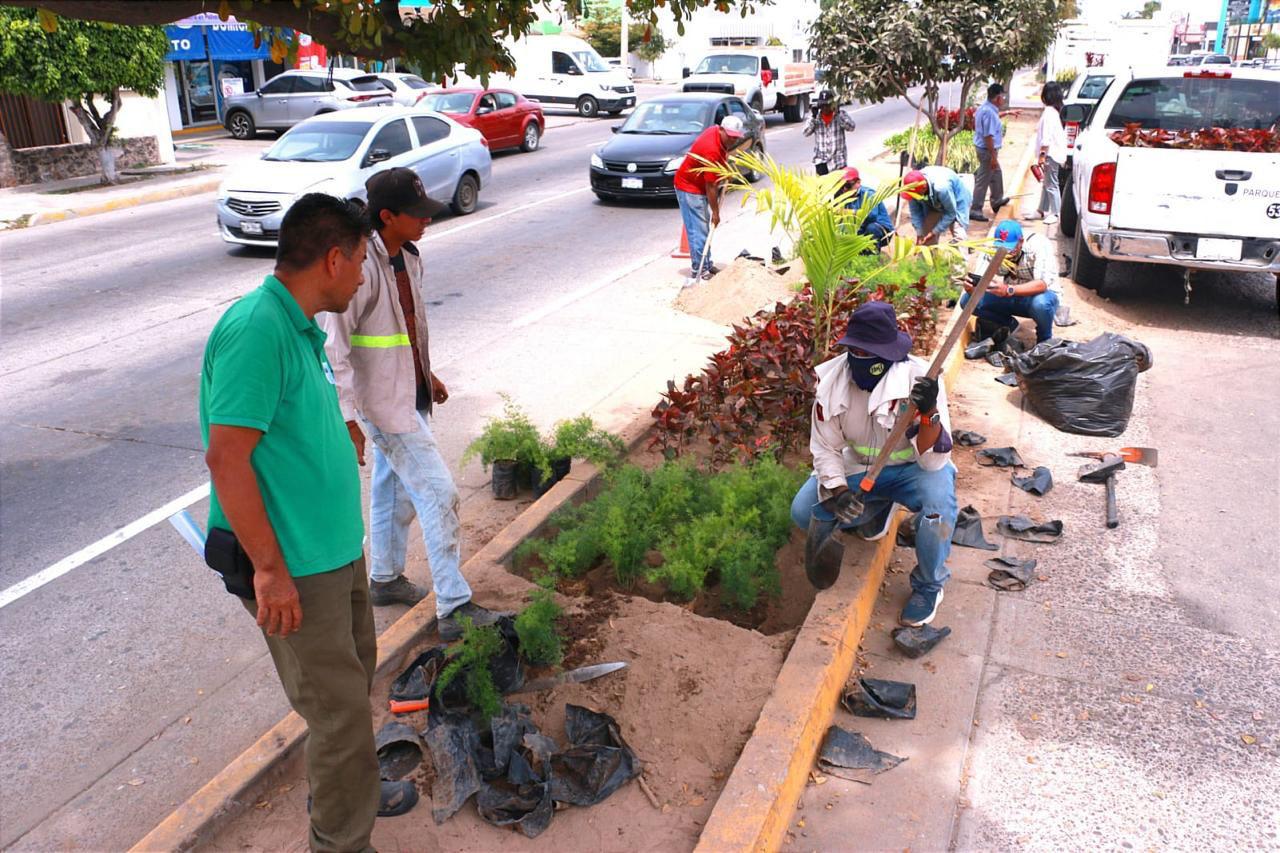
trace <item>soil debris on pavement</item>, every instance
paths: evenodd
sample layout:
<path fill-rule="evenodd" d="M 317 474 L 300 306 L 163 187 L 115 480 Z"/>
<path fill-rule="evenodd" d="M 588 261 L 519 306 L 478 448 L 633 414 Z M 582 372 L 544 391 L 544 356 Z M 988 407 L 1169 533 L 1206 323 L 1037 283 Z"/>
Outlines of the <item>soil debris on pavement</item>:
<path fill-rule="evenodd" d="M 726 326 L 741 322 L 763 308 L 770 308 L 776 303 L 790 301 L 796 294 L 796 283 L 804 278 L 799 264 L 794 264 L 785 276 L 774 272 L 757 262 L 739 257 L 710 279 L 685 288 L 675 300 L 675 307 L 680 311 Z"/>
<path fill-rule="evenodd" d="M 823 773 L 863 784 L 871 784 L 874 776 L 898 766 L 906 759 L 875 749 L 862 734 L 846 730 L 834 725 L 828 729 L 819 753 L 818 763 Z"/>

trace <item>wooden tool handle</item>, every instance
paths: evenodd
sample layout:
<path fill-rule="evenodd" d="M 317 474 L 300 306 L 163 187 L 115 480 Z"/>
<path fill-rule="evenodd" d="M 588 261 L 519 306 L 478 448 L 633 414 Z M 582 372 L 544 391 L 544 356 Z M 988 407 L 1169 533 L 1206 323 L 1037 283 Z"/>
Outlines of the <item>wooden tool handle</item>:
<path fill-rule="evenodd" d="M 1106 492 L 1106 527 L 1109 529 L 1117 528 L 1119 523 L 1115 476 L 1114 474 L 1106 478 L 1105 484 Z"/>
<path fill-rule="evenodd" d="M 972 291 L 965 306 L 935 356 L 926 374 L 927 378 L 936 379 L 940 374 L 947 357 L 960 337 L 994 277 L 1000 268 L 1008 252 L 1000 247 L 993 256 L 981 278 Z M 891 432 L 873 465 L 860 482 L 859 487 L 863 493 L 870 493 L 879 475 L 887 463 L 893 450 L 902 439 L 916 415 L 916 407 L 908 399 L 905 411 L 900 413 Z"/>

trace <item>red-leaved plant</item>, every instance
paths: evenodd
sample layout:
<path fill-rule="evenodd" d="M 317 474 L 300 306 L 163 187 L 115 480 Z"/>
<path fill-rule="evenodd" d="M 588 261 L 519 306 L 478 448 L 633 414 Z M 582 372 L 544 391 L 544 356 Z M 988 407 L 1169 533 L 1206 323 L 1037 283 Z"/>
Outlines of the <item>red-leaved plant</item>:
<path fill-rule="evenodd" d="M 1109 138 L 1120 147 L 1130 147 L 1199 150 L 1225 150 L 1255 153 L 1280 153 L 1280 130 L 1213 127 L 1200 130 L 1187 130 L 1143 129 L 1140 123 L 1128 123 L 1123 129 L 1112 132 Z"/>

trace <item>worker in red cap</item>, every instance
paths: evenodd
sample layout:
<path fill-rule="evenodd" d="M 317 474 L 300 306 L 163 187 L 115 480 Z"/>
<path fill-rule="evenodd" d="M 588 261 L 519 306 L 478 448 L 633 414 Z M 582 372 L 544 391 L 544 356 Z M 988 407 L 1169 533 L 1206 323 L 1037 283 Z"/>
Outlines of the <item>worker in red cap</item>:
<path fill-rule="evenodd" d="M 884 248 L 893 233 L 893 222 L 883 201 L 875 201 L 876 192 L 874 188 L 863 185 L 858 169 L 851 167 L 844 170 L 844 183 L 841 192 L 849 197 L 846 206 L 850 210 L 859 211 L 866 207 L 870 207 L 859 228 L 859 233 L 875 238 L 878 249 Z"/>
<path fill-rule="evenodd" d="M 961 241 L 967 238 L 967 227 L 972 199 L 972 190 L 956 172 L 944 166 L 933 165 L 908 172 L 903 179 L 902 197 L 908 200 L 910 216 L 919 242 L 926 245 L 936 244 L 945 232 L 951 231 L 952 240 Z"/>

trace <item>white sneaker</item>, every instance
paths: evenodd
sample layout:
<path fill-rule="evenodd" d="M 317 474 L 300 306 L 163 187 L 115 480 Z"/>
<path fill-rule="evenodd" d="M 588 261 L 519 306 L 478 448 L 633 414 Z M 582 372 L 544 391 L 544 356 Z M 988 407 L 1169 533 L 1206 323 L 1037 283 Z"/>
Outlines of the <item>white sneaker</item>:
<path fill-rule="evenodd" d="M 1057 224 L 1059 221 L 1059 217 L 1055 215 L 1045 215 L 1043 219 L 1044 224 L 1049 226 Z"/>

